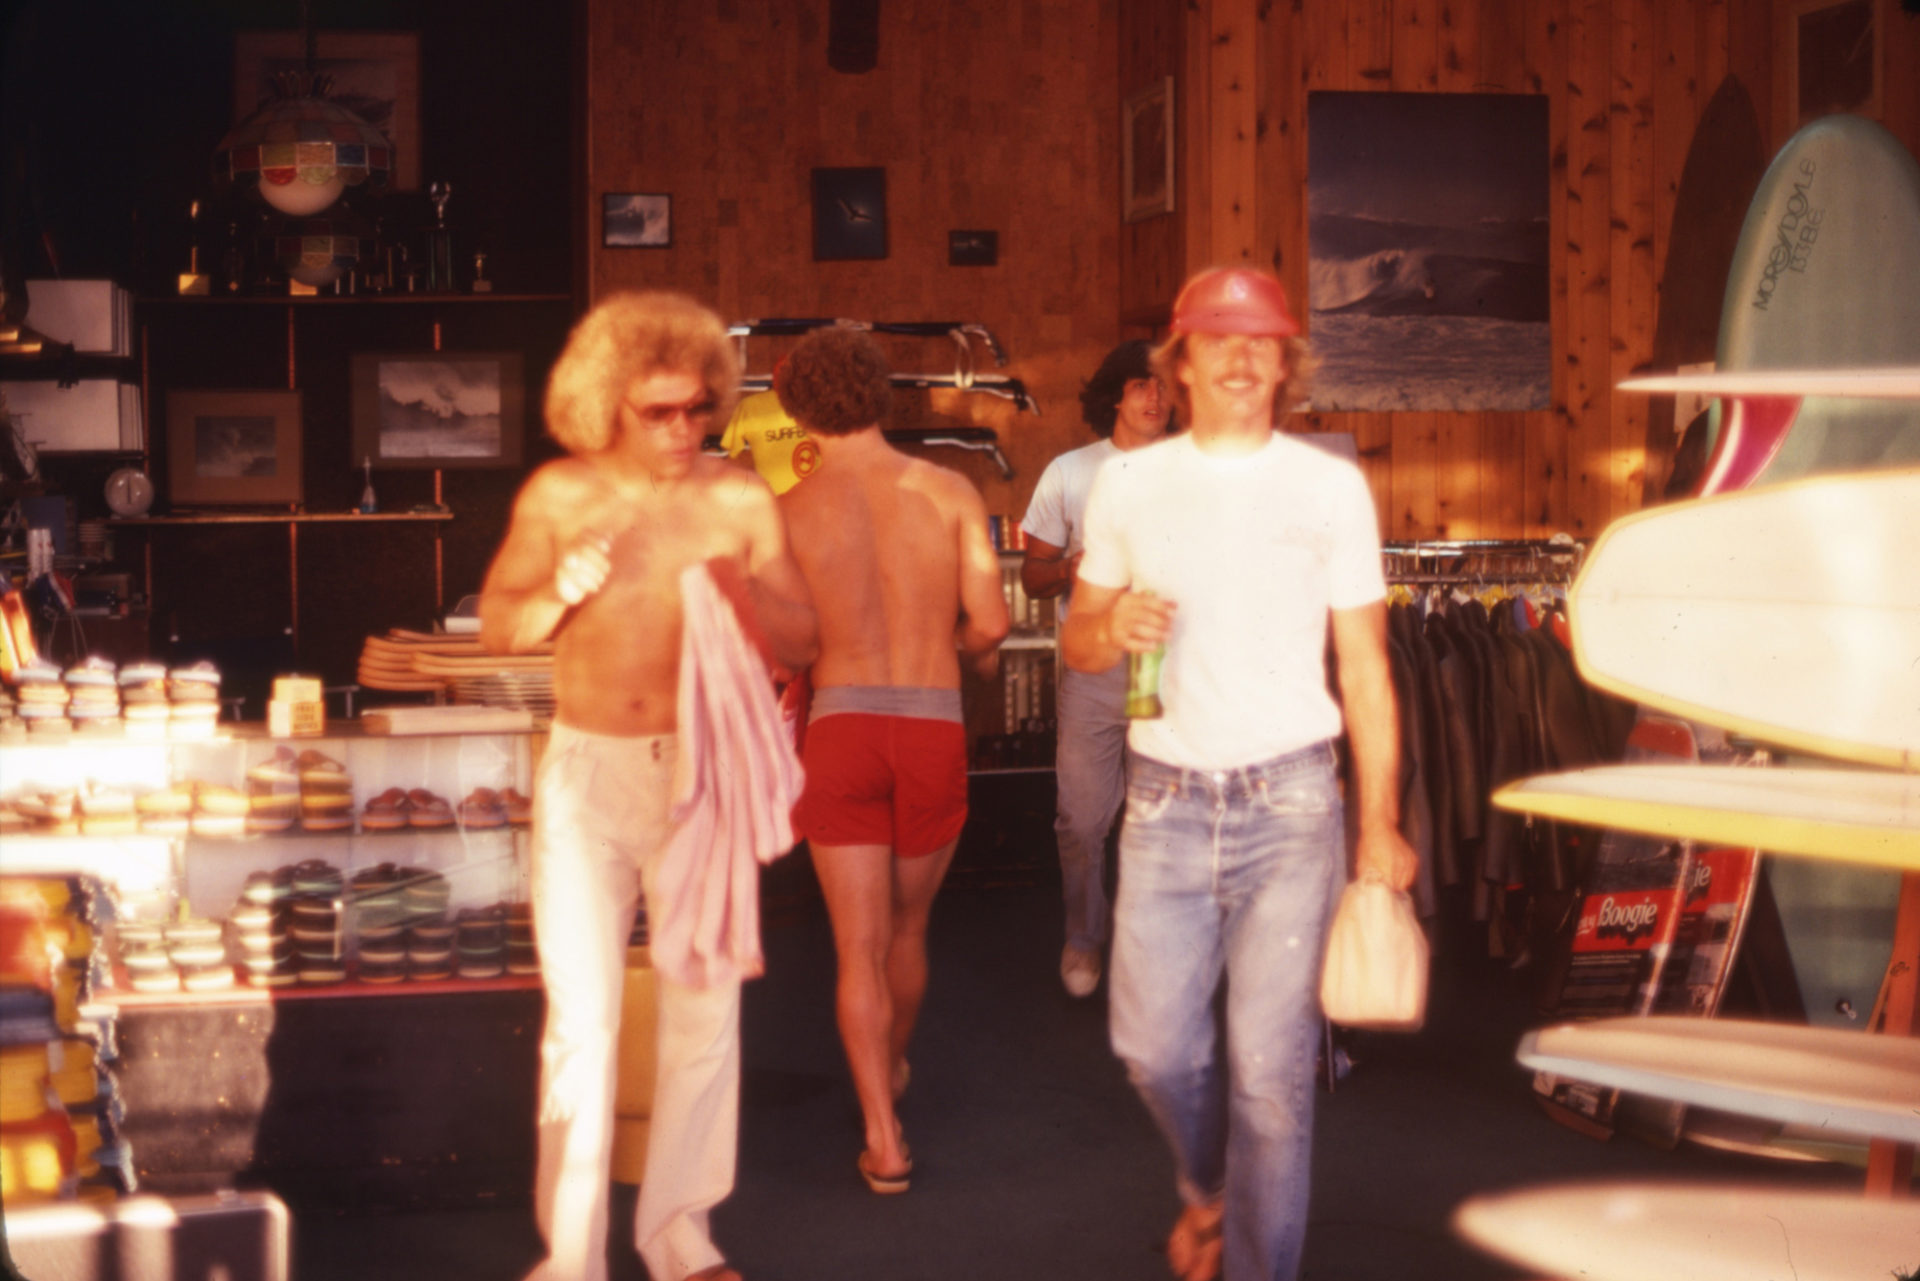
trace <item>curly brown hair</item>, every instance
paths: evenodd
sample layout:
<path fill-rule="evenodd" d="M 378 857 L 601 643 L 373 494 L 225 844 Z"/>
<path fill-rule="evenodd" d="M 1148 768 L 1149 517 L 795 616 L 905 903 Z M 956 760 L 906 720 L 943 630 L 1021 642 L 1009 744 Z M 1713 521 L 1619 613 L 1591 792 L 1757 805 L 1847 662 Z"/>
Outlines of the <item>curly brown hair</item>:
<path fill-rule="evenodd" d="M 726 326 L 712 310 L 691 297 L 676 293 L 623 291 L 610 295 L 578 321 L 551 373 L 544 405 L 549 433 L 572 454 L 603 452 L 614 444 L 618 407 L 634 380 L 661 371 L 691 373 L 700 377 L 714 405 L 714 421 L 726 422 L 738 397 L 741 368 Z"/>
<path fill-rule="evenodd" d="M 888 363 L 878 344 L 866 332 L 842 326 L 819 328 L 805 336 L 775 371 L 774 388 L 782 407 L 810 433 L 839 436 L 886 421 L 890 414 L 892 399 Z"/>

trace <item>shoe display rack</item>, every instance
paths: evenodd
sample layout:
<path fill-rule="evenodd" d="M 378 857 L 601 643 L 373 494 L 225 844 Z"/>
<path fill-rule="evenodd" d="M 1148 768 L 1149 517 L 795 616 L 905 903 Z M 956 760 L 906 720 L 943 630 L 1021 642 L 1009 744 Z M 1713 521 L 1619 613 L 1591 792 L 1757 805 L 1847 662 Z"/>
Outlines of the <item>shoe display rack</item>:
<path fill-rule="evenodd" d="M 1052 770 L 1054 762 L 1058 660 L 1055 601 L 1028 597 L 1021 580 L 1022 550 L 999 550 L 1002 588 L 1009 612 L 1010 630 L 1000 649 L 1000 675 L 996 686 L 983 691 L 982 698 L 991 700 L 978 719 L 972 761 L 973 773 Z"/>
<path fill-rule="evenodd" d="M 66 1060 L 76 1083 L 98 1063 L 100 1097 L 74 1086 L 76 1133 L 74 1172 L 126 1191 L 202 1191 L 250 1178 L 338 1190 L 344 1169 L 383 1179 L 417 1175 L 413 1199 L 459 1201 L 524 1181 L 532 1140 L 498 1118 L 531 1114 L 541 994 L 528 910 L 528 819 L 536 735 L 527 732 L 372 734 L 351 723 L 314 738 L 278 740 L 244 725 L 198 740 L 94 738 L 0 743 L 8 826 L 0 833 L 0 870 L 13 897 L 63 886 L 78 908 L 61 937 L 80 950 L 57 977 L 59 1054 L 35 1069 L 55 1083 Z M 33 1066 L 8 1062 L 8 1089 Z"/>

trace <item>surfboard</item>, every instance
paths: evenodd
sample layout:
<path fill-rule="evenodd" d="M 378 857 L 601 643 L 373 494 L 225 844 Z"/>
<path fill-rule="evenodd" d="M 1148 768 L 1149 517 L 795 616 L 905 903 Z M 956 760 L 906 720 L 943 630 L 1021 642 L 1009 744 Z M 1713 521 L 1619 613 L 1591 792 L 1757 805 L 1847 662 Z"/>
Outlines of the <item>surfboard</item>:
<path fill-rule="evenodd" d="M 1864 117 L 1836 113 L 1810 123 L 1793 136 L 1771 162 L 1752 198 L 1727 277 L 1716 358 L 1719 370 L 1887 367 L 1920 365 L 1920 165 L 1893 134 Z M 1739 483 L 1770 483 L 1816 474 L 1920 462 L 1920 411 L 1910 406 L 1822 395 L 1810 394 L 1797 409 L 1783 434 Z M 1722 430 L 1743 411 L 1723 403 L 1715 415 L 1710 447 L 1717 461 L 1722 443 L 1740 443 Z"/>
<path fill-rule="evenodd" d="M 1823 369 L 1714 370 L 1683 373 L 1637 375 L 1618 382 L 1619 389 L 1654 394 L 1696 393 L 1719 397 L 1773 397 L 1799 399 L 1809 396 L 1824 396 L 1873 399 L 1920 400 L 1920 366 Z"/>
<path fill-rule="evenodd" d="M 1920 769 L 1920 581 L 1912 551 L 1920 546 L 1920 467 L 1817 478 L 1654 508 L 1616 520 L 1596 541 L 1568 596 L 1575 661 L 1586 681 L 1621 697 L 1780 747 L 1897 769 Z"/>
<path fill-rule="evenodd" d="M 1920 1143 L 1920 1038 L 1750 1021 L 1650 1016 L 1615 1018 L 1552 1026 L 1525 1034 L 1516 1055 L 1523 1066 L 1618 1088 L 1788 1124 L 1801 1124 L 1850 1135 Z"/>
<path fill-rule="evenodd" d="M 1920 872 L 1920 774 L 1890 771 L 1690 765 L 1624 764 L 1529 777 L 1501 787 L 1491 798 L 1497 807 L 1564 821 L 1764 850 L 1768 852 Z"/>
<path fill-rule="evenodd" d="M 1752 1184 L 1601 1183 L 1525 1189 L 1470 1198 L 1453 1214 L 1453 1228 L 1474 1245 L 1544 1275 L 1594 1281 L 1759 1281 L 1768 1277 L 1798 1281 L 1882 1281 L 1909 1274 L 1920 1257 L 1920 1211 L 1911 1200 L 1871 1199 L 1852 1191 L 1786 1189 Z"/>
<path fill-rule="evenodd" d="M 1820 396 L 1864 400 L 1920 400 L 1920 367 L 1895 368 L 1722 370 L 1631 377 L 1616 385 L 1622 390 L 1656 394 L 1702 394 L 1717 397 L 1722 403 L 1721 437 L 1695 492 L 1703 496 L 1746 487 L 1765 470 L 1786 443 L 1805 397 Z"/>
<path fill-rule="evenodd" d="M 1724 76 L 1696 120 L 1672 202 L 1657 293 L 1657 309 L 1649 356 L 1655 368 L 1675 368 L 1715 361 L 1725 284 L 1746 212 L 1771 157 L 1749 87 L 1736 74 Z M 1699 406 L 1681 415 L 1677 404 L 1662 398 L 1651 403 L 1647 415 L 1644 501 L 1648 506 L 1675 496 L 1675 468 L 1696 466 L 1690 444 L 1685 459 L 1679 458 L 1682 436 Z"/>

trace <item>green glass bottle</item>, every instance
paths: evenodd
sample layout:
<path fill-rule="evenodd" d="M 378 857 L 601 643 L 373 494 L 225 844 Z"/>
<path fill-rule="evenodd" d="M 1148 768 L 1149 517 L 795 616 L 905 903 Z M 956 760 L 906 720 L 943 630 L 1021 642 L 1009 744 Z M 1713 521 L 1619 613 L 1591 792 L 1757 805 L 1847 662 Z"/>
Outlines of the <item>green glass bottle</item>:
<path fill-rule="evenodd" d="M 1128 719 L 1154 719 L 1163 716 L 1163 708 L 1159 693 L 1162 666 L 1166 651 L 1164 641 L 1152 651 L 1128 653 L 1128 686 L 1124 713 Z M 1151 591 L 1142 591 L 1141 596 L 1153 596 Z"/>
<path fill-rule="evenodd" d="M 1165 644 L 1150 651 L 1128 653 L 1128 685 L 1125 708 L 1125 715 L 1131 719 L 1154 719 L 1163 716 L 1163 708 L 1159 693 L 1161 668 L 1165 655 Z"/>
<path fill-rule="evenodd" d="M 1163 716 L 1163 707 L 1159 695 L 1162 663 L 1165 657 L 1165 645 L 1164 641 L 1154 649 L 1146 652 L 1129 652 L 1127 656 L 1128 672 L 1128 685 L 1125 704 L 1125 716 L 1130 719 L 1155 719 Z M 1138 594 L 1150 598 L 1156 594 L 1145 589 Z"/>

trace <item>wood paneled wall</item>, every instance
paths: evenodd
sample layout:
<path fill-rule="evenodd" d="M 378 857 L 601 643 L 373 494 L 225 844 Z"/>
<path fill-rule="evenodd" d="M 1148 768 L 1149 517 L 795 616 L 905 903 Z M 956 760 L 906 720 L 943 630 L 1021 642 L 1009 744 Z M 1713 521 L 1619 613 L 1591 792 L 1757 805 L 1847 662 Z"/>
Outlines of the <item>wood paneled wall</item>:
<path fill-rule="evenodd" d="M 1123 317 L 1131 323 L 1157 323 L 1171 300 L 1163 281 L 1207 263 L 1245 258 L 1273 267 L 1303 308 L 1307 283 L 1307 93 L 1317 90 L 1538 93 L 1550 99 L 1553 370 L 1551 409 L 1524 413 L 1351 413 L 1307 415 L 1302 429 L 1354 433 L 1389 538 L 1537 537 L 1563 531 L 1585 539 L 1641 504 L 1649 470 L 1662 480 L 1672 439 L 1673 409 L 1612 391 L 1620 376 L 1651 361 L 1666 307 L 1662 357 L 1710 359 L 1719 306 L 1661 294 L 1719 289 L 1676 259 L 1674 213 L 1709 103 L 1734 102 L 1732 135 L 1751 159 L 1723 164 L 1722 182 L 1703 182 L 1678 237 L 1688 256 L 1691 219 L 1737 228 L 1761 166 L 1786 134 L 1774 105 L 1776 20 L 1768 0 L 1267 0 L 1147 0 L 1123 7 L 1121 95 L 1160 74 L 1180 74 L 1182 193 L 1197 181 L 1214 185 L 1175 214 L 1125 228 L 1121 240 Z M 1914 20 L 1898 13 L 1898 0 L 1880 0 L 1891 69 L 1912 49 Z M 1914 112 L 1914 90 L 1889 87 L 1884 118 L 1900 133 L 1894 112 Z M 1248 65 L 1257 80 L 1251 126 L 1239 104 Z M 1220 185 L 1251 145 L 1252 180 Z M 1141 34 L 1176 31 L 1182 47 L 1172 49 Z M 1682 312 L 1693 319 L 1676 335 L 1670 319 Z"/>
<path fill-rule="evenodd" d="M 1044 411 L 1038 418 L 986 394 L 903 394 L 895 418 L 904 425 L 975 422 L 996 428 L 1017 475 L 1008 483 L 980 455 L 944 450 L 927 455 L 974 478 L 992 511 L 1018 516 L 1047 460 L 1092 438 L 1079 420 L 1076 392 L 1118 334 L 1118 11 L 1100 0 L 986 0 L 961 6 L 929 0 L 884 0 L 876 69 L 848 76 L 827 65 L 829 5 L 823 0 L 724 0 L 696 5 L 659 0 L 589 0 L 586 21 L 588 96 L 586 155 L 592 295 L 627 287 L 676 287 L 709 301 L 728 319 L 781 316 L 980 321 L 998 336 Z M 876 165 L 886 168 L 890 251 L 886 260 L 815 262 L 811 250 L 810 169 Z M 667 192 L 673 197 L 673 245 L 666 249 L 600 249 L 600 192 Z M 1000 233 L 997 267 L 949 267 L 949 229 L 992 229 Z M 942 340 L 888 342 L 896 366 L 951 370 L 955 352 Z M 781 349 L 774 340 L 755 339 L 749 366 L 764 372 Z"/>

